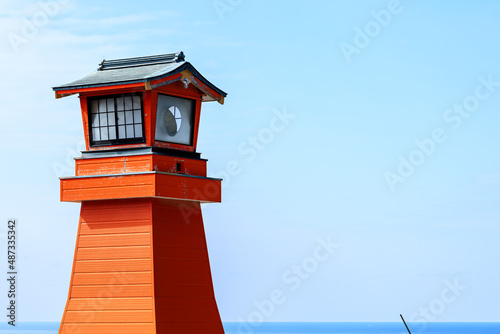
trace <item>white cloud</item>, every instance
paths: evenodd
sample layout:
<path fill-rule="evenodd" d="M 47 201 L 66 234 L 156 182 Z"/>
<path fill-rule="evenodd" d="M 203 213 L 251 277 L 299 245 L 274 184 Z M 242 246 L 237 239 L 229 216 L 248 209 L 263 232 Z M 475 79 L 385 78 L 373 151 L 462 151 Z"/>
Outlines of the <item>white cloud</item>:
<path fill-rule="evenodd" d="M 89 17 L 82 18 L 74 17 L 64 18 L 58 21 L 58 25 L 73 29 L 84 29 L 86 30 L 91 29 L 114 28 L 117 26 L 129 25 L 163 19 L 179 15 L 178 13 L 171 11 L 160 11 L 158 12 L 146 12 L 138 14 L 101 18 L 97 17 L 87 18 Z"/>

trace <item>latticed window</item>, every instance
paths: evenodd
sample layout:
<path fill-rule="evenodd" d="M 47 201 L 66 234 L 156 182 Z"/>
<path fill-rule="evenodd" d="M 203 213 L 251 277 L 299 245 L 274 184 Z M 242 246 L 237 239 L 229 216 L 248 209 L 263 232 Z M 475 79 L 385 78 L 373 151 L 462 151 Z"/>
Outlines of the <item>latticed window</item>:
<path fill-rule="evenodd" d="M 90 138 L 92 146 L 96 146 L 125 143 L 137 143 L 144 142 L 143 117 L 142 99 L 140 94 L 122 94 L 117 95 L 101 97 L 89 99 L 89 110 Z"/>

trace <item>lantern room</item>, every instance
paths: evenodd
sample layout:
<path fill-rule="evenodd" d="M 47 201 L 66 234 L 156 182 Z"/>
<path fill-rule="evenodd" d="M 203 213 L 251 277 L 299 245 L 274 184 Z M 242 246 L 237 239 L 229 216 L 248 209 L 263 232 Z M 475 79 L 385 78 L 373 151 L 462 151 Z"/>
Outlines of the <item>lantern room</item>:
<path fill-rule="evenodd" d="M 96 71 L 81 79 L 65 85 L 54 87 L 56 98 L 79 94 L 86 148 L 81 157 L 75 157 L 75 177 L 61 178 L 61 201 L 80 202 L 93 199 L 117 199 L 155 195 L 166 198 L 197 200 L 204 202 L 220 202 L 220 180 L 213 179 L 179 178 L 173 177 L 170 173 L 206 177 L 206 162 L 196 150 L 202 102 L 215 101 L 223 104 L 226 93 L 219 89 L 202 76 L 185 58 L 183 51 L 171 54 L 111 60 L 103 60 Z M 102 192 L 100 198 L 95 198 L 93 187 L 96 180 L 88 177 L 100 175 L 107 192 Z M 117 181 L 109 174 L 124 174 L 120 187 L 111 186 Z M 182 186 L 177 194 L 171 186 L 161 190 L 158 183 Z M 146 178 L 151 186 L 137 186 L 135 178 Z M 186 187 L 187 182 L 201 183 L 198 187 Z M 203 188 L 218 189 L 212 191 L 200 190 L 199 186 Z"/>
<path fill-rule="evenodd" d="M 127 149 L 145 147 L 192 152 L 196 151 L 197 139 L 201 107 L 203 101 L 216 101 L 223 104 L 226 93 L 216 87 L 203 77 L 190 63 L 185 61 L 184 52 L 153 56 L 110 60 L 103 60 L 96 71 L 81 79 L 65 85 L 54 87 L 57 98 L 79 93 L 83 120 L 86 146 L 88 151 Z"/>

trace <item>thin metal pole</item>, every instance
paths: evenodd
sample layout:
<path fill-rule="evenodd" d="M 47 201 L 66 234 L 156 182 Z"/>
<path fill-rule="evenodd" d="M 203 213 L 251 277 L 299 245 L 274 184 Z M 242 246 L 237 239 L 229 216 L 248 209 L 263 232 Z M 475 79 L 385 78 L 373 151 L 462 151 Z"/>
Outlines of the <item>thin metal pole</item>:
<path fill-rule="evenodd" d="M 400 314 L 401 319 L 402 319 L 405 326 L 409 333 L 410 334 L 411 334 L 411 333 L 402 315 Z"/>

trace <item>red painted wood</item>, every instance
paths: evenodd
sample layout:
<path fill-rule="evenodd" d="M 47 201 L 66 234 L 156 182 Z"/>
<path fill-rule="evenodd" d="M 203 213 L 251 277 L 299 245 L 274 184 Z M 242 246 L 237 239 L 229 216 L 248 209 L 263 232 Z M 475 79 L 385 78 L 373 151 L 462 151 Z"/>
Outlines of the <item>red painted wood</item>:
<path fill-rule="evenodd" d="M 194 247 L 190 247 L 188 243 L 183 247 L 176 247 L 160 245 L 156 246 L 154 250 L 155 252 L 155 258 L 170 259 L 193 260 L 197 260 L 204 261 L 208 259 L 208 254 L 206 248 L 200 248 L 200 246 Z M 185 238 L 178 238 L 182 240 Z"/>
<path fill-rule="evenodd" d="M 80 238 L 79 247 L 81 248 L 90 247 L 88 248 L 105 247 L 113 247 L 136 246 L 148 246 L 151 242 L 151 237 L 150 233 L 120 233 L 109 235 L 110 234 L 101 235 L 103 234 L 95 235 L 81 235 Z"/>
<path fill-rule="evenodd" d="M 147 199 L 137 199 L 133 201 L 127 200 L 103 201 L 96 201 L 87 203 L 82 206 L 80 218 L 88 224 L 90 225 L 103 222 L 109 223 L 134 222 L 140 222 L 147 220 L 150 224 L 151 212 L 151 201 Z"/>
<path fill-rule="evenodd" d="M 155 80 L 152 80 L 150 83 L 152 87 L 155 86 L 159 85 L 163 83 L 175 80 L 181 80 L 179 79 L 183 76 L 182 75 L 181 73 L 178 73 L 167 77 Z"/>
<path fill-rule="evenodd" d="M 129 284 L 152 284 L 152 279 L 150 271 L 144 271 L 142 272 L 122 272 L 120 277 L 116 277 L 116 273 L 108 273 L 104 272 L 92 273 L 74 273 L 73 280 L 73 285 L 78 286 L 82 286 L 97 285 L 101 284 L 106 281 L 111 282 L 114 280 L 117 282 Z"/>
<path fill-rule="evenodd" d="M 197 100 L 196 102 L 195 111 L 194 127 L 193 136 L 193 147 L 196 152 L 197 144 L 199 129 L 199 123 L 201 116 L 201 104 L 202 104 L 201 100 Z"/>
<path fill-rule="evenodd" d="M 213 325 L 205 326 L 201 332 L 206 333 L 223 333 L 219 315 L 214 295 L 200 205 L 195 202 L 181 207 L 179 202 L 159 200 L 154 200 L 153 205 L 153 226 L 155 282 L 164 282 L 160 285 L 155 285 L 157 329 L 158 333 L 179 332 L 188 333 L 199 328 L 192 323 L 213 323 Z M 164 226 L 171 226 L 168 222 L 175 222 L 173 230 L 169 231 Z M 189 233 L 182 234 L 190 229 Z"/>
<path fill-rule="evenodd" d="M 200 285 L 211 281 L 212 279 L 209 268 L 203 272 L 189 272 L 178 270 L 174 272 L 173 270 L 168 271 L 164 271 L 158 270 L 158 272 L 166 272 L 162 277 L 162 281 L 164 284 L 179 285 L 187 284 L 188 285 Z M 158 264 L 160 262 L 154 262 Z"/>
<path fill-rule="evenodd" d="M 148 258 L 150 255 L 150 251 L 149 246 L 128 246 L 126 247 L 99 247 L 85 248 L 79 247 L 78 252 L 76 259 L 77 261 L 84 260 L 100 260 L 129 259 L 135 259 Z"/>
<path fill-rule="evenodd" d="M 80 226 L 80 235 L 105 235 L 109 236 L 113 234 L 134 233 L 148 233 L 150 229 L 150 221 L 133 222 L 121 221 L 120 222 L 106 223 L 89 223 L 83 222 Z"/>
<path fill-rule="evenodd" d="M 152 142 L 154 137 L 152 136 L 153 132 L 153 128 L 151 126 L 151 117 L 153 116 L 152 107 L 152 99 L 154 94 L 150 91 L 145 91 L 143 94 L 143 101 L 144 123 L 144 132 L 147 146 L 152 146 Z"/>
<path fill-rule="evenodd" d="M 208 254 L 207 253 L 205 238 L 199 235 L 170 234 L 159 234 L 158 236 L 154 235 L 155 244 L 158 248 L 154 251 L 158 252 L 157 255 L 168 253 L 172 254 L 178 249 L 192 249 L 193 251 L 200 252 L 204 255 Z"/>
<path fill-rule="evenodd" d="M 98 334 L 96 333 L 117 334 L 138 334 L 161 333 L 155 331 L 155 327 L 153 323 L 101 323 L 97 324 L 87 323 L 63 323 L 59 331 L 59 334 L 80 334 L 91 333 Z M 167 331 L 162 333 L 168 333 Z"/>
<path fill-rule="evenodd" d="M 195 86 L 199 87 L 203 92 L 207 93 L 216 100 L 221 102 L 222 104 L 223 100 L 223 99 L 221 95 L 206 85 L 200 80 L 196 76 L 192 76 L 190 79 Z"/>
<path fill-rule="evenodd" d="M 121 157 L 101 158 L 79 158 L 75 159 L 76 172 L 76 176 L 100 175 L 143 172 L 152 171 L 153 162 L 152 161 L 152 155 L 142 155 L 140 156 Z"/>
<path fill-rule="evenodd" d="M 206 160 L 191 159 L 183 158 L 172 157 L 163 155 L 153 155 L 153 165 L 151 170 L 176 173 L 176 163 L 179 162 L 184 164 L 184 170 L 181 172 L 188 175 L 193 175 L 206 177 Z"/>
<path fill-rule="evenodd" d="M 155 195 L 154 178 L 154 174 L 145 175 L 137 174 L 130 174 L 128 175 L 120 174 L 120 176 L 106 177 L 107 176 L 97 177 L 89 177 L 61 179 L 61 184 L 62 194 L 61 201 L 70 201 L 77 202 L 94 200 L 151 197 Z"/>
<path fill-rule="evenodd" d="M 189 175 L 201 176 L 206 177 L 206 160 L 193 159 L 173 157 L 159 154 L 150 154 L 146 155 L 110 157 L 100 158 L 75 158 L 76 176 L 104 175 L 111 174 L 134 173 L 153 171 L 172 173 L 179 173 Z M 178 172 L 176 163 L 181 163 L 185 168 Z"/>
<path fill-rule="evenodd" d="M 89 124 L 87 99 L 80 96 L 80 102 L 82 113 L 82 121 L 84 132 L 84 136 L 86 148 L 88 150 L 90 146 L 89 135 Z M 74 174 L 77 175 L 79 174 Z"/>
<path fill-rule="evenodd" d="M 207 261 L 192 260 L 176 259 L 167 259 L 157 258 L 154 260 L 155 266 L 155 273 L 159 273 L 161 272 L 168 273 L 161 277 L 166 277 L 170 274 L 178 272 L 191 273 L 202 273 L 200 274 L 210 273 L 210 267 Z"/>
<path fill-rule="evenodd" d="M 156 141 L 155 142 L 155 138 L 157 111 L 157 105 L 158 91 L 154 89 L 151 93 L 151 110 L 150 108 L 151 116 L 149 121 L 151 128 L 151 136 L 150 141 L 152 147 Z"/>
<path fill-rule="evenodd" d="M 215 299 L 212 297 L 184 297 L 156 297 L 155 301 L 158 308 L 159 309 L 166 312 L 174 310 L 180 310 L 192 312 L 198 310 L 209 310 L 213 309 L 213 304 L 215 303 Z"/>
<path fill-rule="evenodd" d="M 151 259 L 122 259 L 118 260 L 102 260 L 80 261 L 76 261 L 74 266 L 73 273 L 102 273 L 109 272 L 114 273 L 119 272 L 142 271 L 152 271 L 152 263 Z"/>
<path fill-rule="evenodd" d="M 92 309 L 101 310 L 153 310 L 153 297 L 142 297 L 126 298 L 120 297 L 122 298 L 71 298 L 68 305 L 67 310 L 70 311 L 79 311 Z"/>
<path fill-rule="evenodd" d="M 165 142 L 158 141 L 154 141 L 154 142 L 153 146 L 157 147 L 170 149 L 183 151 L 194 152 L 195 152 L 195 148 L 191 146 L 178 144 Z"/>
<path fill-rule="evenodd" d="M 61 95 L 67 95 L 91 93 L 93 95 L 99 95 L 95 92 L 99 92 L 102 94 L 108 94 L 118 92 L 124 89 L 128 91 L 131 89 L 140 89 L 144 91 L 145 83 L 134 83 L 130 84 L 124 84 L 120 85 L 106 86 L 86 88 L 75 89 L 65 90 L 59 90 L 54 93 Z"/>
<path fill-rule="evenodd" d="M 134 333 L 172 333 L 201 333 L 224 334 L 214 294 L 200 203 L 148 198 L 104 201 L 84 201 L 82 206 L 73 267 L 68 298 L 59 333 Z"/>
<path fill-rule="evenodd" d="M 61 201 L 78 202 L 96 200 L 157 197 L 205 202 L 221 202 L 221 180 L 180 174 L 171 174 L 150 172 L 141 174 L 120 174 L 116 176 L 95 176 L 97 177 L 86 176 L 61 179 Z"/>
<path fill-rule="evenodd" d="M 152 323 L 154 318 L 153 310 L 116 310 L 94 311 L 88 310 L 90 311 L 67 311 L 66 321 L 69 323 Z"/>
<path fill-rule="evenodd" d="M 91 151 L 105 151 L 115 149 L 121 149 L 140 148 L 147 147 L 147 143 L 139 143 L 137 144 L 120 144 L 104 146 L 99 146 L 89 147 L 88 150 Z"/>
<path fill-rule="evenodd" d="M 163 323 L 159 322 L 157 325 L 157 333 L 171 333 L 194 334 L 201 334 L 199 333 L 208 334 L 217 334 L 224 333 L 222 323 L 218 322 L 202 323 L 187 322 L 181 323 L 175 323 L 171 322 L 167 323 Z"/>
<path fill-rule="evenodd" d="M 157 319 L 161 319 L 158 323 L 208 323 L 213 322 L 213 319 L 219 317 L 219 313 L 217 309 L 200 309 L 196 308 L 191 310 L 187 313 L 186 310 L 178 309 L 174 309 L 166 311 L 157 311 Z"/>
<path fill-rule="evenodd" d="M 184 84 L 179 81 L 167 85 L 155 88 L 153 91 L 158 92 L 164 94 L 177 96 L 185 98 L 196 99 L 202 99 L 203 92 L 200 91 L 196 86 L 189 84 L 187 89 L 184 88 Z"/>
<path fill-rule="evenodd" d="M 213 288 L 211 284 L 189 284 L 176 284 L 178 285 L 170 284 L 162 284 L 155 287 L 155 296 L 160 297 L 214 297 Z M 161 272 L 154 276 L 156 281 L 164 281 Z M 157 312 L 158 310 L 158 304 L 157 306 Z"/>
<path fill-rule="evenodd" d="M 146 297 L 152 295 L 152 288 L 151 284 L 133 285 L 104 284 L 103 285 L 99 285 L 79 286 L 73 285 L 71 293 L 72 298 L 102 298 L 135 297 Z"/>
<path fill-rule="evenodd" d="M 178 81 L 167 85 L 155 88 L 155 90 L 160 91 L 164 93 L 195 98 L 198 96 L 200 97 L 207 93 L 212 96 L 215 100 L 220 101 L 224 101 L 221 95 L 204 84 L 197 78 L 193 75 L 190 75 L 189 78 L 193 83 L 189 84 L 187 90 L 182 83 Z"/>

